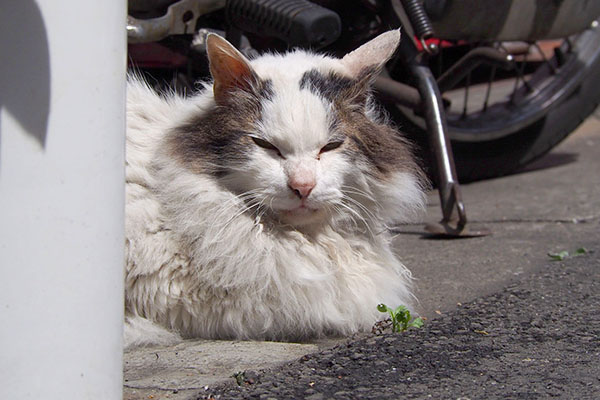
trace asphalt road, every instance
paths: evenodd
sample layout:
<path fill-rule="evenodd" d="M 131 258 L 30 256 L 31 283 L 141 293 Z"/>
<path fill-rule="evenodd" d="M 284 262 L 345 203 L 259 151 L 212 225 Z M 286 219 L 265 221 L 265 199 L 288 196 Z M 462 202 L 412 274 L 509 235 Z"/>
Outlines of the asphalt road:
<path fill-rule="evenodd" d="M 560 261 L 547 261 L 537 273 L 499 292 L 462 305 L 448 315 L 426 322 L 424 328 L 369 337 L 301 358 L 280 368 L 257 372 L 246 372 L 238 377 L 240 386 L 231 383 L 217 390 L 213 389 L 201 395 L 199 399 L 401 399 L 543 399 L 552 398 L 575 399 L 600 399 L 600 252 L 594 251 Z M 589 243 L 589 247 L 597 247 L 596 243 Z"/>

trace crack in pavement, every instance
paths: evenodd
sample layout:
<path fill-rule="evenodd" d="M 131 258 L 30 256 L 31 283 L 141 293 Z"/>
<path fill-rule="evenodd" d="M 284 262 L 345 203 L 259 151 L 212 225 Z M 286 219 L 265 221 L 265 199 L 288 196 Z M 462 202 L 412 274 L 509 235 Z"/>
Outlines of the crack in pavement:
<path fill-rule="evenodd" d="M 600 214 L 596 215 L 593 215 L 581 217 L 568 218 L 548 219 L 541 218 L 531 219 L 513 218 L 485 220 L 480 220 L 476 219 L 472 220 L 469 220 L 469 223 L 486 223 L 491 224 L 514 223 L 567 223 L 572 224 L 587 223 L 591 222 L 595 220 L 600 220 Z"/>
<path fill-rule="evenodd" d="M 576 224 L 592 222 L 596 220 L 600 220 L 600 214 L 581 217 L 552 219 L 538 218 L 533 219 L 519 218 L 488 219 L 490 220 L 482 219 L 469 219 L 467 224 L 492 224 L 515 223 L 561 223 Z M 421 222 L 419 223 L 405 223 L 400 226 L 392 227 L 391 231 L 395 233 L 407 233 L 402 231 L 402 227 L 423 226 L 427 224 Z"/>

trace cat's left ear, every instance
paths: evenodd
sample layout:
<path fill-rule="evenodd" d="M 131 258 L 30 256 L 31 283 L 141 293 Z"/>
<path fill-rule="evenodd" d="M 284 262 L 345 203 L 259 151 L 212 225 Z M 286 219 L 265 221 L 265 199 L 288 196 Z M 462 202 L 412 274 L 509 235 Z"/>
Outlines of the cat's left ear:
<path fill-rule="evenodd" d="M 400 29 L 388 31 L 378 36 L 346 55 L 341 59 L 341 63 L 346 67 L 352 77 L 359 79 L 363 78 L 365 74 L 370 75 L 379 71 L 392 56 L 396 50 L 400 42 Z"/>
<path fill-rule="evenodd" d="M 208 34 L 206 41 L 206 45 L 210 72 L 214 80 L 213 88 L 215 101 L 220 104 L 226 103 L 229 94 L 237 89 L 250 91 L 260 80 L 250 65 L 249 60 L 224 38 L 214 34 Z"/>

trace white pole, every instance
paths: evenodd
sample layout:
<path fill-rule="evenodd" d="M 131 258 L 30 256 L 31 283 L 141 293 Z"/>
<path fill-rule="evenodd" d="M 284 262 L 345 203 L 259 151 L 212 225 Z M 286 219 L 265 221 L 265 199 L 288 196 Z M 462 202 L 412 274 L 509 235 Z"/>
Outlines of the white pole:
<path fill-rule="evenodd" d="M 123 237 L 124 191 L 124 112 L 126 49 L 125 25 L 126 1 L 37 0 L 2 1 L 0 16 L 0 223 L 0 399 L 117 399 L 122 397 Z"/>

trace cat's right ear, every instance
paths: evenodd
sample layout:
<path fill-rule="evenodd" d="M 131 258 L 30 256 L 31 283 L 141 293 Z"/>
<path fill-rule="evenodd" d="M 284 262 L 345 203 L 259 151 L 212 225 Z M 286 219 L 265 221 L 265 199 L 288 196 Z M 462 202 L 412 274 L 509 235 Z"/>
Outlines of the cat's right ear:
<path fill-rule="evenodd" d="M 215 100 L 218 104 L 222 104 L 226 102 L 230 93 L 238 89 L 250 91 L 258 82 L 258 77 L 249 64 L 249 60 L 240 53 L 236 48 L 223 38 L 214 34 L 208 34 L 206 41 L 206 45 L 210 71 L 214 81 L 213 89 Z"/>

